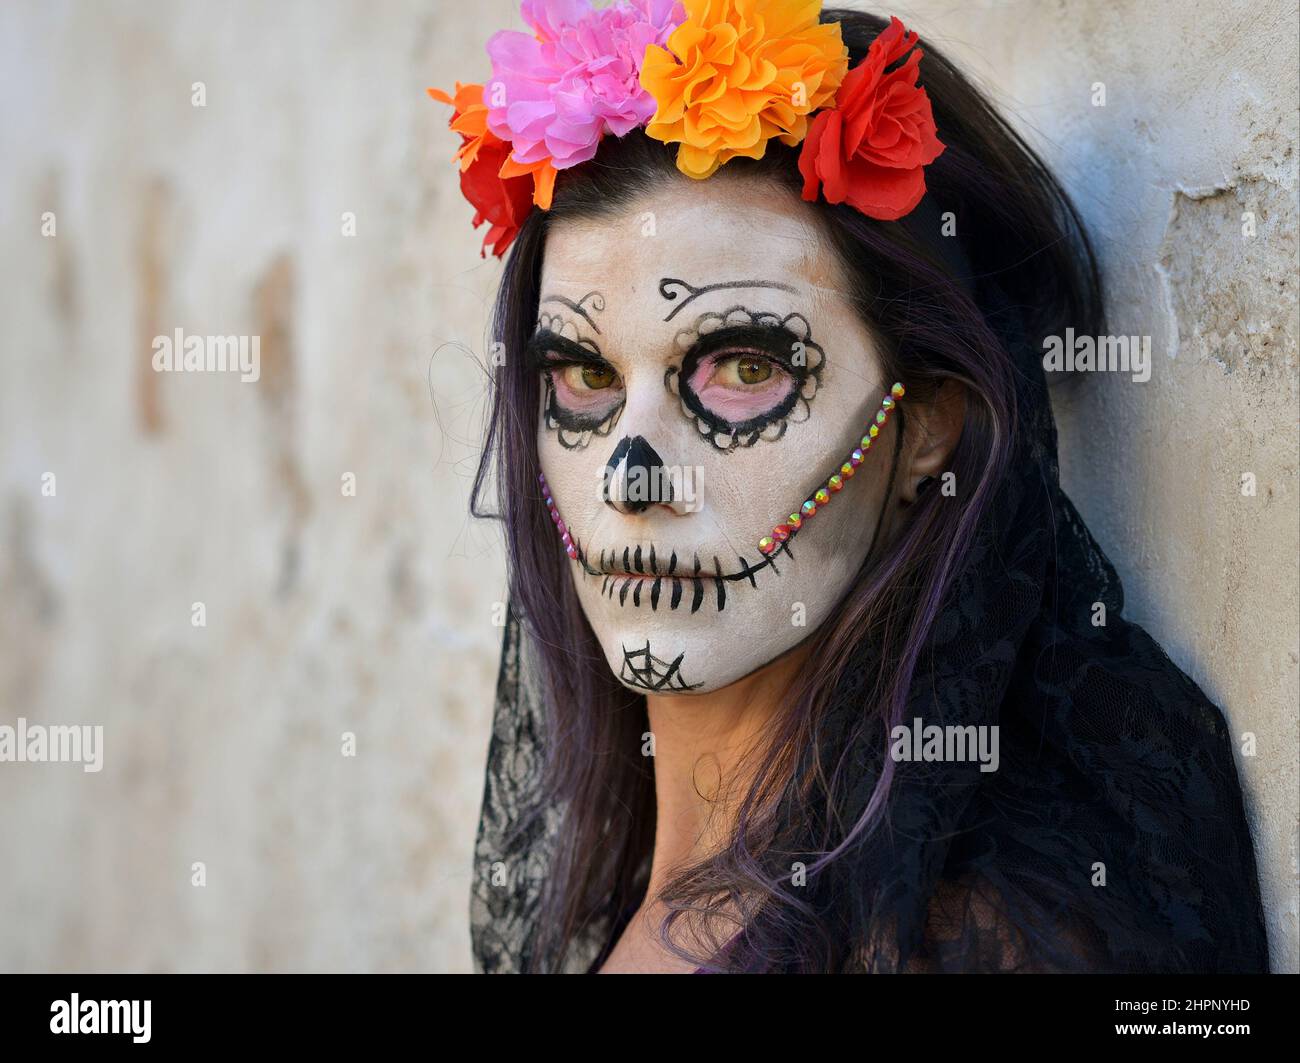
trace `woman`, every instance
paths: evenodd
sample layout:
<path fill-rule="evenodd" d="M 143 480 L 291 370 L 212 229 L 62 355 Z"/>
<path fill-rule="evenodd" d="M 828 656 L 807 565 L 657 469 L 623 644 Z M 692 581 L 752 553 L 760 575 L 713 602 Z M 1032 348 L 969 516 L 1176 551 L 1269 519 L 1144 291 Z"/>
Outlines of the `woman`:
<path fill-rule="evenodd" d="M 1268 966 L 1253 853 L 1227 731 L 1219 712 L 1143 631 L 1123 618 L 1120 581 L 1058 484 L 1056 440 L 1041 354 L 1046 337 L 1103 333 L 1100 276 L 1077 214 L 1039 159 L 944 58 L 893 20 L 777 0 L 620 3 L 599 12 L 572 0 L 523 4 L 532 34 L 498 33 L 489 44 L 493 80 L 433 96 L 455 105 L 463 188 L 506 264 L 494 326 L 501 351 L 474 512 L 492 474 L 509 547 L 511 600 L 479 835 L 472 917 L 476 958 L 483 971 L 1258 971 Z"/>

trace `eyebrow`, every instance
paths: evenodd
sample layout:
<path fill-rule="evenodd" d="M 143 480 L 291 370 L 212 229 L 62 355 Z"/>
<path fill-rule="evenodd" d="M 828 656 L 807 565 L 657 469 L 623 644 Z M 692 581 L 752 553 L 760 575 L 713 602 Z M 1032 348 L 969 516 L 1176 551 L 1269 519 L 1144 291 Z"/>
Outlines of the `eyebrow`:
<path fill-rule="evenodd" d="M 543 367 L 555 360 L 546 358 L 552 349 L 563 355 L 568 361 L 598 365 L 606 364 L 606 359 L 594 341 L 590 340 L 575 342 L 548 329 L 544 328 L 532 333 L 525 346 L 525 354 L 534 366 Z"/>
<path fill-rule="evenodd" d="M 675 302 L 682 292 L 689 292 L 688 297 L 677 304 L 663 320 L 670 321 L 686 306 L 697 298 L 708 293 L 719 290 L 750 289 L 763 288 L 779 290 L 797 294 L 798 289 L 790 285 L 774 281 L 760 280 L 740 280 L 719 282 L 698 287 L 678 278 L 662 278 L 659 284 L 660 295 L 670 302 Z"/>
<path fill-rule="evenodd" d="M 591 300 L 594 309 L 598 311 L 603 310 L 605 305 L 603 296 L 597 291 L 590 291 L 576 302 L 563 296 L 553 294 L 543 297 L 540 301 L 541 305 L 550 302 L 559 303 L 583 317 L 598 335 L 602 331 L 582 305 Z"/>

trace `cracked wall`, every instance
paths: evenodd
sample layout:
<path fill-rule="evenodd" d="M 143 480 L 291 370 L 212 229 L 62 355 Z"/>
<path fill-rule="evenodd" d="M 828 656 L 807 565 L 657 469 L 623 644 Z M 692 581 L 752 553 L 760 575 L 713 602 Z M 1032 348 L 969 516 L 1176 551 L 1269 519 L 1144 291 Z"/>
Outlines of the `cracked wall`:
<path fill-rule="evenodd" d="M 1148 383 L 1100 373 L 1056 393 L 1063 482 L 1125 581 L 1127 614 L 1144 625 L 1223 710 L 1234 735 L 1253 828 L 1274 969 L 1297 970 L 1297 752 L 1300 746 L 1297 626 L 1300 507 L 1297 491 L 1297 13 L 1293 3 L 998 3 L 957 10 L 939 3 L 909 4 L 917 29 L 978 75 L 1065 183 L 1098 243 L 1107 285 L 1111 332 L 1152 337 L 1153 367 Z M 1254 476 L 1255 495 L 1243 495 L 1243 475 Z M 1255 755 L 1239 755 L 1253 735 Z"/>

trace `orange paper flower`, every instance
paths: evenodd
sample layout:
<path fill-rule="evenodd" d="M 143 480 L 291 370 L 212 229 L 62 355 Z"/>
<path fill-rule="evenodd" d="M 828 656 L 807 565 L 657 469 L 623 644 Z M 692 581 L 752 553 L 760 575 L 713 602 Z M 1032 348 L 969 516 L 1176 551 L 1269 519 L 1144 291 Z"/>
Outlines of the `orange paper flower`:
<path fill-rule="evenodd" d="M 429 97 L 455 108 L 449 127 L 462 136 L 462 144 L 455 156 L 460 168 L 462 193 L 477 211 L 473 223 L 476 228 L 486 220 L 490 227 L 484 242 L 483 254 L 490 247 L 499 258 L 515 237 L 532 205 L 545 209 L 550 209 L 556 174 L 555 168 L 548 158 L 526 165 L 513 160 L 509 143 L 496 136 L 487 127 L 488 108 L 482 101 L 483 85 L 457 83 L 454 96 L 435 88 L 428 88 Z"/>
<path fill-rule="evenodd" d="M 819 24 L 820 0 L 683 0 L 688 18 L 670 36 L 667 49 L 649 45 L 641 70 L 641 85 L 654 97 L 658 109 L 646 128 L 647 135 L 666 143 L 680 143 L 676 162 L 680 171 L 693 178 L 705 179 L 734 156 L 761 158 L 773 136 L 793 147 L 806 136 L 809 115 L 832 99 L 846 72 L 847 54 L 838 24 Z"/>
<path fill-rule="evenodd" d="M 454 156 L 463 172 L 474 163 L 481 148 L 488 138 L 498 139 L 487 130 L 487 106 L 482 102 L 483 84 L 463 84 L 457 80 L 453 96 L 438 88 L 427 88 L 428 95 L 435 100 L 453 106 L 454 113 L 448 127 L 462 136 L 464 142 Z"/>

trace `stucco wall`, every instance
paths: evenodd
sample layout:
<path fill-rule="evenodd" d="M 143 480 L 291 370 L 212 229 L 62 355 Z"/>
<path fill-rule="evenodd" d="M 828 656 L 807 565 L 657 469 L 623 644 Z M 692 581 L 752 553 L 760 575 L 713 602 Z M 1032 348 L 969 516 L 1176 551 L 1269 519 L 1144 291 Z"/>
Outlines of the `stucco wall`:
<path fill-rule="evenodd" d="M 484 263 L 445 157 L 455 145 L 423 87 L 481 77 L 488 33 L 519 21 L 512 2 L 65 4 L 17 0 L 0 12 L 0 723 L 103 724 L 106 762 L 97 774 L 70 764 L 0 764 L 0 969 L 468 970 L 467 877 L 500 631 L 493 623 L 504 574 L 494 530 L 465 516 L 482 396 L 479 370 L 450 343 L 481 351 L 497 264 Z M 1129 608 L 1258 744 L 1242 761 L 1261 862 L 1275 965 L 1296 970 L 1297 774 L 1296 105 L 1296 11 L 1293 3 L 933 3 L 897 11 L 982 76 L 1066 180 L 1099 240 L 1109 276 L 1115 332 L 1151 335 L 1155 367 L 1147 384 L 1104 375 L 1060 401 L 1066 484 L 1127 580 Z M 261 335 L 262 379 L 153 373 L 151 339 L 179 327 L 189 333 Z M 1256 214 L 1255 236 L 1242 237 L 1244 211 Z M 356 734 L 356 756 L 343 756 L 343 732 Z"/>

